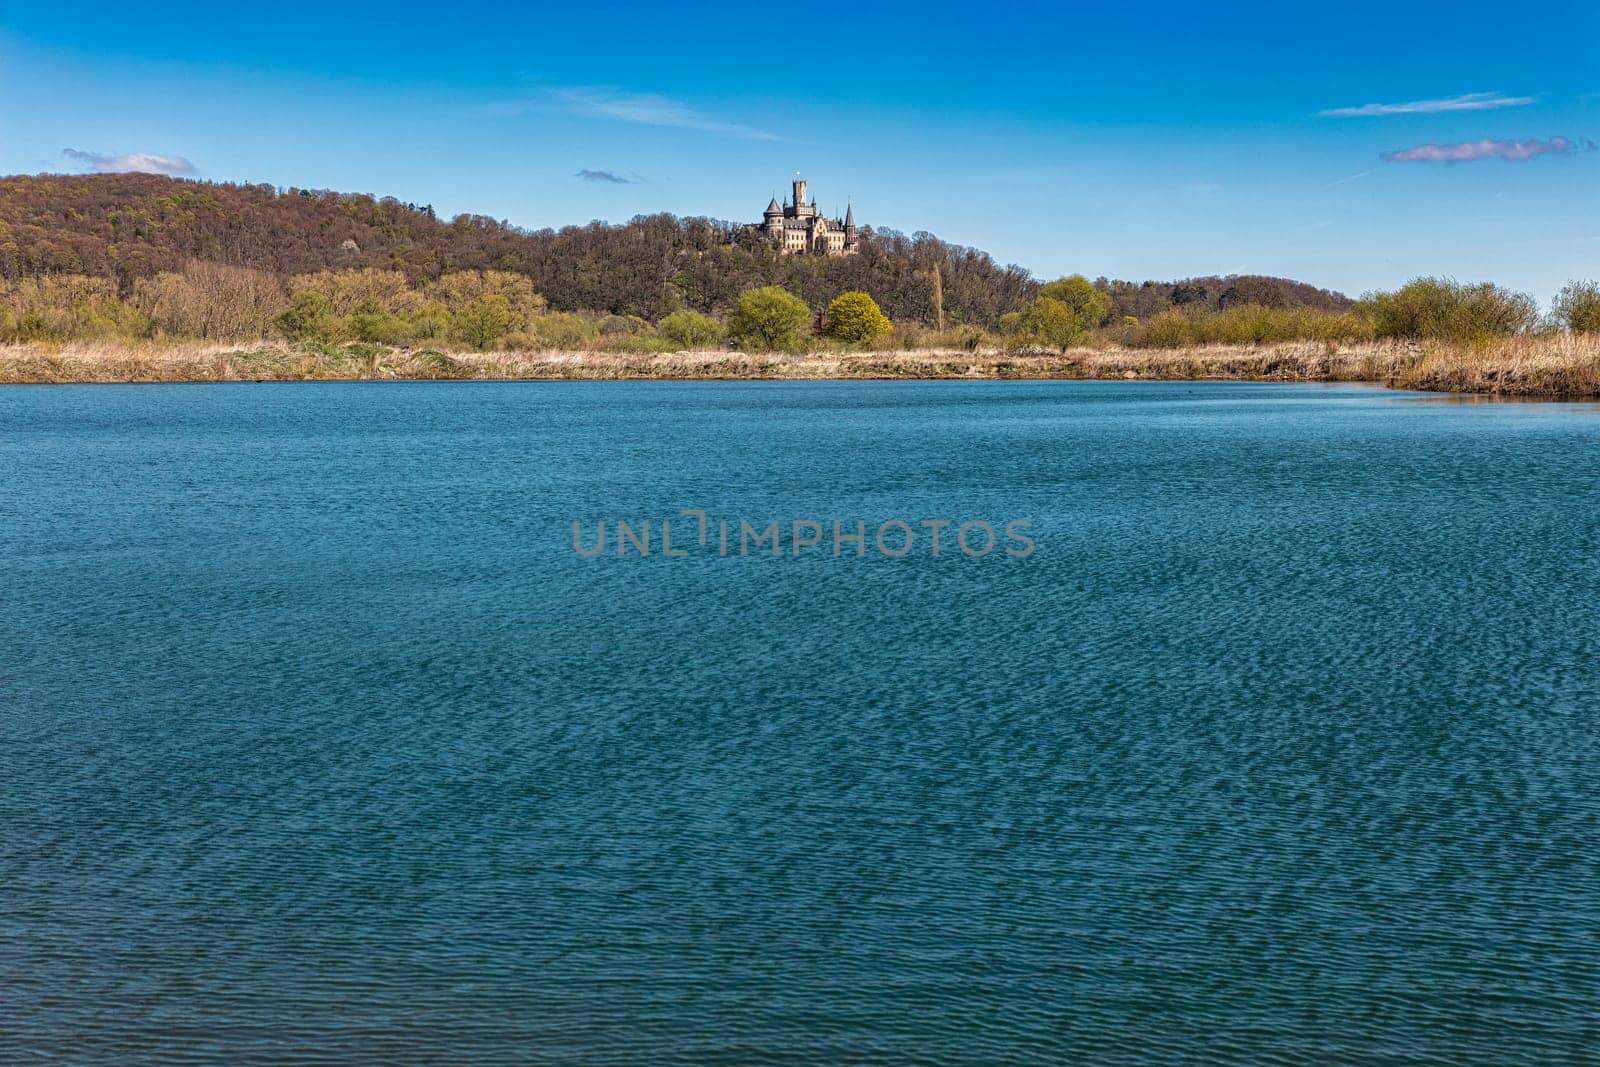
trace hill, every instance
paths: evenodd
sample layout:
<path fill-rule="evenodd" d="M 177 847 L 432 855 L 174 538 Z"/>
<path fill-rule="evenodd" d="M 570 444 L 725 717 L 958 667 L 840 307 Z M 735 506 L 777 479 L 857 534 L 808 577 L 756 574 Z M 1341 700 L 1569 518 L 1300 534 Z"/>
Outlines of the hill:
<path fill-rule="evenodd" d="M 495 269 L 525 273 L 552 308 L 639 316 L 652 321 L 677 308 L 709 312 L 727 309 L 743 289 L 782 284 L 818 308 L 846 289 L 869 291 L 896 322 L 931 322 L 936 266 L 948 322 L 994 327 L 1000 316 L 1030 300 L 1039 283 L 1022 267 L 999 265 L 983 251 L 949 244 L 923 232 L 910 236 L 865 227 L 862 254 L 843 258 L 779 257 L 745 237 L 732 222 L 665 215 L 640 216 L 620 226 L 600 223 L 534 232 L 476 214 L 440 220 L 432 207 L 365 195 L 246 184 L 210 183 L 140 174 L 12 176 L 0 179 L 0 281 L 46 274 L 83 274 L 114 279 L 124 291 L 137 280 L 199 260 L 293 275 L 328 268 L 380 267 L 401 270 L 414 280 L 433 279 L 450 270 Z M 1222 308 L 1235 304 L 1343 309 L 1349 298 L 1286 279 L 1240 276 L 1137 283 L 1099 279 L 1113 297 L 1112 314 L 1146 318 L 1173 306 L 1192 303 Z"/>

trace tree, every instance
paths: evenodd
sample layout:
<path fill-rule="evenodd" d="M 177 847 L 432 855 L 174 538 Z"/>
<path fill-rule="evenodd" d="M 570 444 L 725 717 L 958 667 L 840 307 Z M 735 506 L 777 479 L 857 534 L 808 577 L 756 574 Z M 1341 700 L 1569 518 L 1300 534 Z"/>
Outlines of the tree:
<path fill-rule="evenodd" d="M 841 294 L 831 302 L 827 310 L 825 332 L 831 338 L 849 344 L 865 344 L 891 329 L 891 323 L 871 296 L 865 292 L 853 291 Z"/>
<path fill-rule="evenodd" d="M 1554 309 L 1557 322 L 1575 332 L 1582 333 L 1600 332 L 1600 283 L 1590 280 L 1573 280 L 1564 287 L 1556 299 Z"/>
<path fill-rule="evenodd" d="M 1040 288 L 1039 295 L 1061 301 L 1070 308 L 1082 328 L 1090 329 L 1101 326 L 1111 309 L 1112 303 L 1110 295 L 1096 286 L 1081 275 L 1072 275 L 1047 284 Z"/>
<path fill-rule="evenodd" d="M 769 286 L 748 290 L 741 294 L 735 307 L 729 316 L 728 326 L 730 334 L 744 346 L 759 350 L 791 350 L 804 347 L 809 337 L 810 311 L 805 302 L 781 287 Z"/>
<path fill-rule="evenodd" d="M 452 317 L 451 333 L 455 338 L 480 350 L 486 349 L 498 342 L 524 321 L 511 307 L 509 299 L 501 293 L 483 293 L 462 306 Z"/>
<path fill-rule="evenodd" d="M 301 289 L 293 294 L 289 307 L 276 316 L 276 322 L 281 331 L 291 340 L 332 341 L 339 330 L 341 324 L 332 313 L 330 300 L 324 293 Z"/>
<path fill-rule="evenodd" d="M 662 318 L 657 327 L 667 340 L 683 349 L 703 348 L 718 343 L 723 337 L 724 329 L 716 319 L 687 310 L 678 310 Z"/>
<path fill-rule="evenodd" d="M 1051 348 L 1064 351 L 1079 339 L 1082 331 L 1079 321 L 1071 307 L 1061 300 L 1050 296 L 1039 296 L 1023 311 L 1010 313 L 1001 318 L 1001 331 L 1014 346 Z"/>

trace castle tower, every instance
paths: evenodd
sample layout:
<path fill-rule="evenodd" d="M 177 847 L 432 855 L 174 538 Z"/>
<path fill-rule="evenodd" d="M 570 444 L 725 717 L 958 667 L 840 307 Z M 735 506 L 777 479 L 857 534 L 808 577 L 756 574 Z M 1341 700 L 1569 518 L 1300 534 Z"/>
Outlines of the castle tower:
<path fill-rule="evenodd" d="M 798 218 L 805 218 L 814 217 L 817 213 L 816 204 L 807 202 L 808 185 L 805 180 L 797 178 L 792 183 L 793 198 L 792 207 L 789 217 Z"/>

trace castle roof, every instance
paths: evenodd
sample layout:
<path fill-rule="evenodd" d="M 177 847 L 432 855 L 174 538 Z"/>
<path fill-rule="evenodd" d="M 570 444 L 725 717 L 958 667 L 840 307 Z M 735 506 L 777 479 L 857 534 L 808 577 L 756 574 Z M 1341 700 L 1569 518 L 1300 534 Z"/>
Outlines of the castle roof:
<path fill-rule="evenodd" d="M 765 214 L 780 214 L 782 210 L 775 195 L 771 200 L 766 210 Z"/>

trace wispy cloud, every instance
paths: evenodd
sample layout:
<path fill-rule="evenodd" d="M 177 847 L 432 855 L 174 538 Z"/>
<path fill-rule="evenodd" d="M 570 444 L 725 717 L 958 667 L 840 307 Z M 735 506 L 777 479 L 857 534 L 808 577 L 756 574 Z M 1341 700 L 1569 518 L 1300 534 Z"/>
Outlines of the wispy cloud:
<path fill-rule="evenodd" d="M 196 168 L 188 159 L 147 153 L 132 153 L 117 155 L 100 154 L 67 147 L 62 154 L 86 166 L 95 173 L 125 173 L 129 172 L 178 176 L 194 174 Z"/>
<path fill-rule="evenodd" d="M 1370 103 L 1359 106 L 1327 109 L 1317 113 L 1324 117 L 1357 117 L 1489 110 L 1508 107 L 1526 106 L 1537 102 L 1537 98 L 1529 96 L 1509 96 L 1496 92 L 1479 92 L 1444 98 L 1420 100 L 1397 103 Z"/>
<path fill-rule="evenodd" d="M 552 90 L 555 96 L 570 108 L 581 113 L 614 120 L 645 125 L 688 129 L 755 140 L 778 140 L 777 135 L 749 126 L 726 122 L 705 115 L 680 102 L 654 94 L 636 94 L 603 87 L 574 87 Z"/>
<path fill-rule="evenodd" d="M 1461 162 L 1498 158 L 1513 162 L 1524 161 L 1544 154 L 1567 154 L 1578 150 L 1593 151 L 1596 145 L 1587 139 L 1576 141 L 1560 136 L 1555 136 L 1546 141 L 1529 138 L 1514 141 L 1484 138 L 1476 141 L 1448 144 L 1429 143 L 1383 153 L 1379 157 L 1387 162 Z"/>
<path fill-rule="evenodd" d="M 610 170 L 596 169 L 589 169 L 585 168 L 576 172 L 575 176 L 585 181 L 602 183 L 623 184 L 632 184 L 631 180 L 623 177 Z"/>
<path fill-rule="evenodd" d="M 1329 189 L 1351 183 L 1376 173 L 1375 169 L 1368 169 L 1330 182 L 1321 187 L 1324 189 Z"/>

